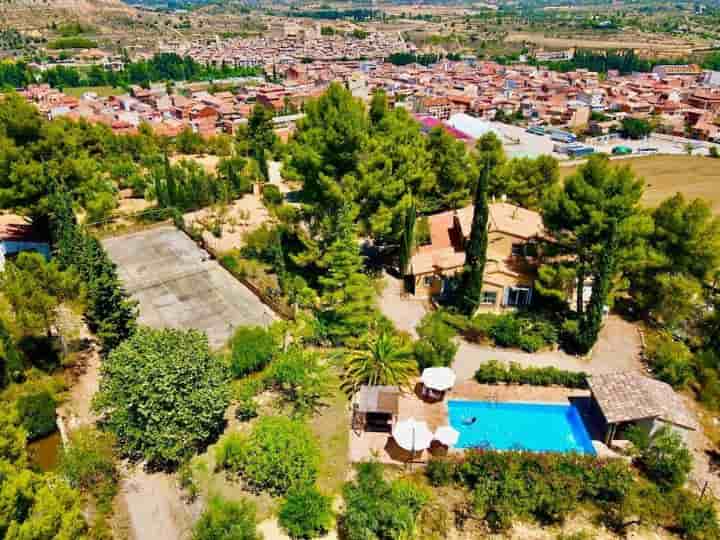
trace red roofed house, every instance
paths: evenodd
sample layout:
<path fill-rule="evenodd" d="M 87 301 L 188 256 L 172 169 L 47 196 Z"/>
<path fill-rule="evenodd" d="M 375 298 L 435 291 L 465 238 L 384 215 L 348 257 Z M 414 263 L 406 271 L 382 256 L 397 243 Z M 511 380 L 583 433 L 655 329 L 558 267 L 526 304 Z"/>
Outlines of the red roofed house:
<path fill-rule="evenodd" d="M 481 309 L 485 311 L 498 311 L 530 304 L 535 276 L 535 242 L 545 235 L 541 214 L 504 202 L 490 204 L 488 226 L 489 234 Z M 411 260 L 409 272 L 415 295 L 441 295 L 451 283 L 450 278 L 461 270 L 465 261 L 465 245 L 469 238 L 473 215 L 473 205 L 454 211 L 449 211 L 429 216 L 430 244 L 419 247 Z"/>

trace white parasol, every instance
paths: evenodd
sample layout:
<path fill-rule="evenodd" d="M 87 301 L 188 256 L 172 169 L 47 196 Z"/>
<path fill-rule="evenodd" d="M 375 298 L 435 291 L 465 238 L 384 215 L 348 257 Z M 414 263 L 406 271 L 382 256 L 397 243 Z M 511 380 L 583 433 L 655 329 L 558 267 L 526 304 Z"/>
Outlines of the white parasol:
<path fill-rule="evenodd" d="M 442 426 L 437 429 L 433 438 L 438 441 L 442 444 L 449 447 L 453 446 L 457 443 L 459 439 L 460 433 L 452 427 L 448 425 Z"/>
<path fill-rule="evenodd" d="M 456 380 L 456 376 L 453 370 L 447 367 L 432 367 L 424 369 L 421 376 L 421 381 L 425 387 L 439 391 L 445 391 L 453 387 Z"/>
<path fill-rule="evenodd" d="M 425 421 L 417 421 L 413 418 L 397 422 L 392 431 L 392 435 L 398 445 L 404 449 L 412 452 L 425 450 L 430 447 L 433 438 L 433 434 Z"/>

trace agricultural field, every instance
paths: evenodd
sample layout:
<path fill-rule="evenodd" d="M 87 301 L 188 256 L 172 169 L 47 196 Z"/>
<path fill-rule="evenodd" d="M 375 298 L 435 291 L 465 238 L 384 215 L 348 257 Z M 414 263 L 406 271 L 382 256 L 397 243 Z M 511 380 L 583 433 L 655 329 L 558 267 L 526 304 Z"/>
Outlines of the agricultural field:
<path fill-rule="evenodd" d="M 630 165 L 640 177 L 644 178 L 646 186 L 643 200 L 649 206 L 655 206 L 668 197 L 680 192 L 688 198 L 702 198 L 708 201 L 715 212 L 720 212 L 720 160 L 706 157 L 690 156 L 651 156 L 632 158 L 615 162 Z M 575 171 L 576 167 L 562 167 L 560 171 L 563 178 L 567 177 Z"/>

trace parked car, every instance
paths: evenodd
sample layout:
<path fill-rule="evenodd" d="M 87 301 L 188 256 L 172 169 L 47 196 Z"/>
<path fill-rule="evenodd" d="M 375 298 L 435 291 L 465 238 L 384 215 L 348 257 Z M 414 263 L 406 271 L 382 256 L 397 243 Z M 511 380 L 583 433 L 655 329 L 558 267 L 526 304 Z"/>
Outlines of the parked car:
<path fill-rule="evenodd" d="M 628 155 L 633 153 L 632 148 L 631 148 L 627 146 L 616 146 L 612 148 L 612 154 L 615 155 Z"/>

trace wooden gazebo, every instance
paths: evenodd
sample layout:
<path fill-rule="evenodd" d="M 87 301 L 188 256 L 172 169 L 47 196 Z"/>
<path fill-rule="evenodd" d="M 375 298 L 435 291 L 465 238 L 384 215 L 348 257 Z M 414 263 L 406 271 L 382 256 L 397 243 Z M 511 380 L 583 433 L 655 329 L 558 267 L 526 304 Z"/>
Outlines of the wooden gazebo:
<path fill-rule="evenodd" d="M 390 432 L 394 423 L 398 418 L 400 389 L 395 386 L 362 386 L 356 395 L 353 401 L 352 421 L 353 431 L 371 431 Z"/>

